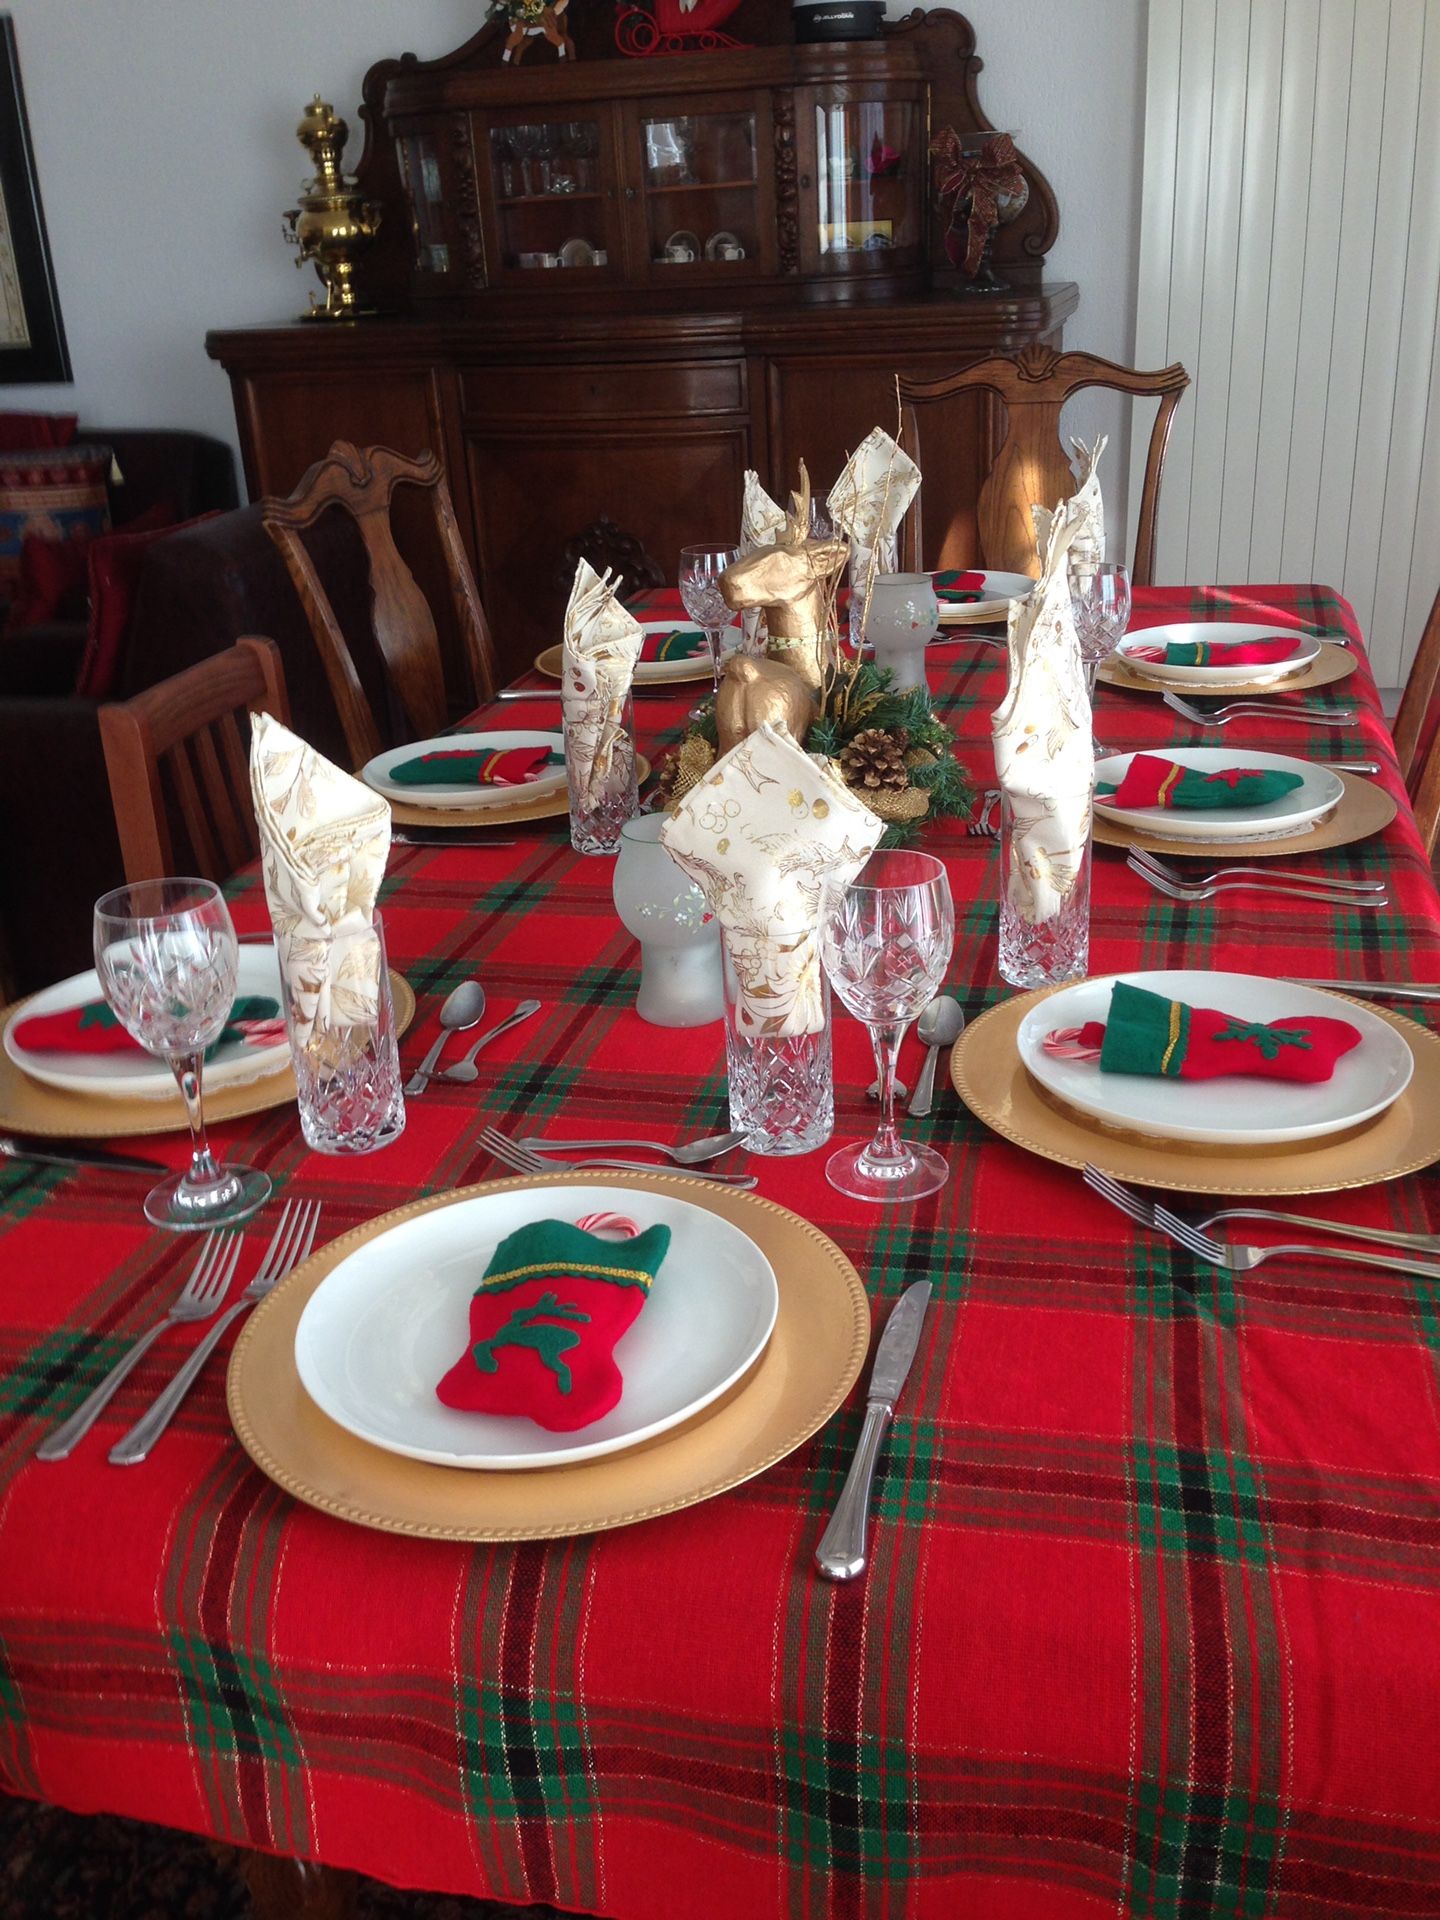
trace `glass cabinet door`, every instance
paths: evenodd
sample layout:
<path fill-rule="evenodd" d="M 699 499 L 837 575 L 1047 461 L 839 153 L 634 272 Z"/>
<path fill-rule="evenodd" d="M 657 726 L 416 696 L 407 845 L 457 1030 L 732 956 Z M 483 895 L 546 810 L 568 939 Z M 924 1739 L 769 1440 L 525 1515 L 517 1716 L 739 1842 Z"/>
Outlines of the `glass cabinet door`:
<path fill-rule="evenodd" d="M 613 255 L 607 124 L 596 116 L 571 120 L 508 117 L 491 123 L 488 133 L 488 161 L 497 228 L 499 273 L 504 277 L 570 270 L 592 275 L 610 268 Z"/>
<path fill-rule="evenodd" d="M 644 239 L 652 278 L 659 283 L 709 267 L 720 274 L 755 273 L 767 254 L 758 162 L 760 134 L 755 110 L 749 106 L 703 111 L 688 103 L 681 111 L 662 106 L 642 109 L 638 118 Z"/>
<path fill-rule="evenodd" d="M 439 143 L 433 131 L 418 130 L 402 134 L 399 143 L 400 163 L 411 220 L 414 268 L 419 275 L 446 276 L 462 267 L 442 176 Z"/>
<path fill-rule="evenodd" d="M 814 222 L 801 239 L 808 270 L 849 274 L 891 271 L 914 262 L 923 243 L 923 186 L 926 172 L 922 114 L 918 101 L 894 99 L 818 100 L 812 109 Z"/>

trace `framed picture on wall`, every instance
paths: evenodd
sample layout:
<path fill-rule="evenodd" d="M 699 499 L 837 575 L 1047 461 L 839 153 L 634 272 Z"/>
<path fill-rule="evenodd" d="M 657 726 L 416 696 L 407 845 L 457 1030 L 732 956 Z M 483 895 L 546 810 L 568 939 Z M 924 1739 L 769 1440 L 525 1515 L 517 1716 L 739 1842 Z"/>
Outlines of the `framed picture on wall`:
<path fill-rule="evenodd" d="M 72 375 L 45 228 L 24 102 L 12 16 L 0 14 L 0 384 L 71 381 Z"/>

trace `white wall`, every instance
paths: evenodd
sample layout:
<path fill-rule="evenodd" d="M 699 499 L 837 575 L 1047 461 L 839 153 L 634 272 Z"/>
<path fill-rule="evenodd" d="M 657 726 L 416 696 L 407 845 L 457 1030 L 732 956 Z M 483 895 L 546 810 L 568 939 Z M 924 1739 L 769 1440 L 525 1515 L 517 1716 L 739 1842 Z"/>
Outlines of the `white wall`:
<path fill-rule="evenodd" d="M 0 389 L 4 405 L 75 411 L 97 426 L 177 425 L 235 438 L 228 382 L 203 351 L 209 328 L 282 322 L 303 308 L 315 276 L 296 272 L 280 226 L 308 167 L 292 130 L 305 103 L 317 88 L 352 121 L 351 164 L 360 154 L 359 97 L 363 74 L 374 61 L 409 49 L 428 59 L 459 46 L 485 14 L 482 0 L 173 0 L 6 0 L 13 14 L 44 206 L 74 373 L 74 386 Z M 1082 307 L 1068 334 L 1072 343 L 1125 361 L 1133 341 L 1147 0 L 968 0 L 985 66 L 980 98 L 995 125 L 1014 127 L 1057 191 L 1063 223 L 1052 272 L 1082 285 Z M 1112 456 L 1112 482 L 1123 485 L 1124 459 Z"/>

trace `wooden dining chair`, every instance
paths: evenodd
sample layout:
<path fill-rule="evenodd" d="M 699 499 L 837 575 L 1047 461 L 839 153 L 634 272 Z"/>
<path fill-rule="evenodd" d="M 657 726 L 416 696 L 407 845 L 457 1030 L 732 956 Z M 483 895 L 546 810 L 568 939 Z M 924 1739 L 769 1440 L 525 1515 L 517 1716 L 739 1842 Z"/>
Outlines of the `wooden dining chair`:
<path fill-rule="evenodd" d="M 1440 681 L 1440 593 L 1436 594 L 1407 679 L 1393 728 L 1396 751 L 1427 853 L 1433 856 L 1440 833 L 1440 701 L 1437 697 L 1437 685 Z"/>
<path fill-rule="evenodd" d="M 429 451 L 414 459 L 382 446 L 364 448 L 337 439 L 326 456 L 309 469 L 289 498 L 261 501 L 263 524 L 281 553 L 308 618 L 340 717 L 351 759 L 357 768 L 385 745 L 335 607 L 303 537 L 322 515 L 336 509 L 352 517 L 361 537 L 371 596 L 372 636 L 388 686 L 398 701 L 414 738 L 439 734 L 455 717 L 447 698 L 444 662 L 434 611 L 396 543 L 391 509 L 397 488 L 416 487 L 428 497 L 451 597 L 455 625 L 469 678 L 467 704 L 479 703 L 493 692 L 493 655 L 490 634 L 460 533 L 449 488 L 439 460 Z"/>
<path fill-rule="evenodd" d="M 248 771 L 248 737 L 242 737 L 239 715 L 262 710 L 288 724 L 289 708 L 279 651 L 270 639 L 245 638 L 229 649 L 200 662 L 121 703 L 100 706 L 98 718 L 125 873 L 130 884 L 184 872 L 217 881 L 227 878 L 257 854 L 258 842 Z"/>
<path fill-rule="evenodd" d="M 1031 346 L 1017 356 L 995 356 L 935 380 L 899 377 L 903 441 L 923 470 L 919 410 L 976 391 L 997 396 L 1006 411 L 1005 433 L 977 501 L 982 564 L 989 568 L 1037 576 L 1039 569 L 1030 505 L 1053 506 L 1074 491 L 1075 481 L 1059 431 L 1061 409 L 1074 394 L 1097 385 L 1135 397 L 1157 397 L 1160 402 L 1150 436 L 1144 481 L 1135 526 L 1131 578 L 1135 585 L 1151 585 L 1160 484 L 1175 406 L 1190 382 L 1185 368 L 1177 363 L 1156 372 L 1134 370 L 1090 354 Z M 920 500 L 918 496 L 906 527 L 906 566 L 913 569 L 925 565 Z"/>

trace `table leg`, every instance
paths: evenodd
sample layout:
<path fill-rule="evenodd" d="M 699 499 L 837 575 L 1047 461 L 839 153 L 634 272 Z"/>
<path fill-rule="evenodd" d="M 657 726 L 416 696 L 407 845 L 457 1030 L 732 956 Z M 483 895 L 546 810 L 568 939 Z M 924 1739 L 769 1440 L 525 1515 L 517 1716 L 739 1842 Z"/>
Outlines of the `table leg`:
<path fill-rule="evenodd" d="M 212 1842 L 212 1851 L 239 1871 L 250 1893 L 255 1920 L 347 1920 L 354 1913 L 357 1877 L 350 1872 L 296 1859 L 280 1857 Z"/>

